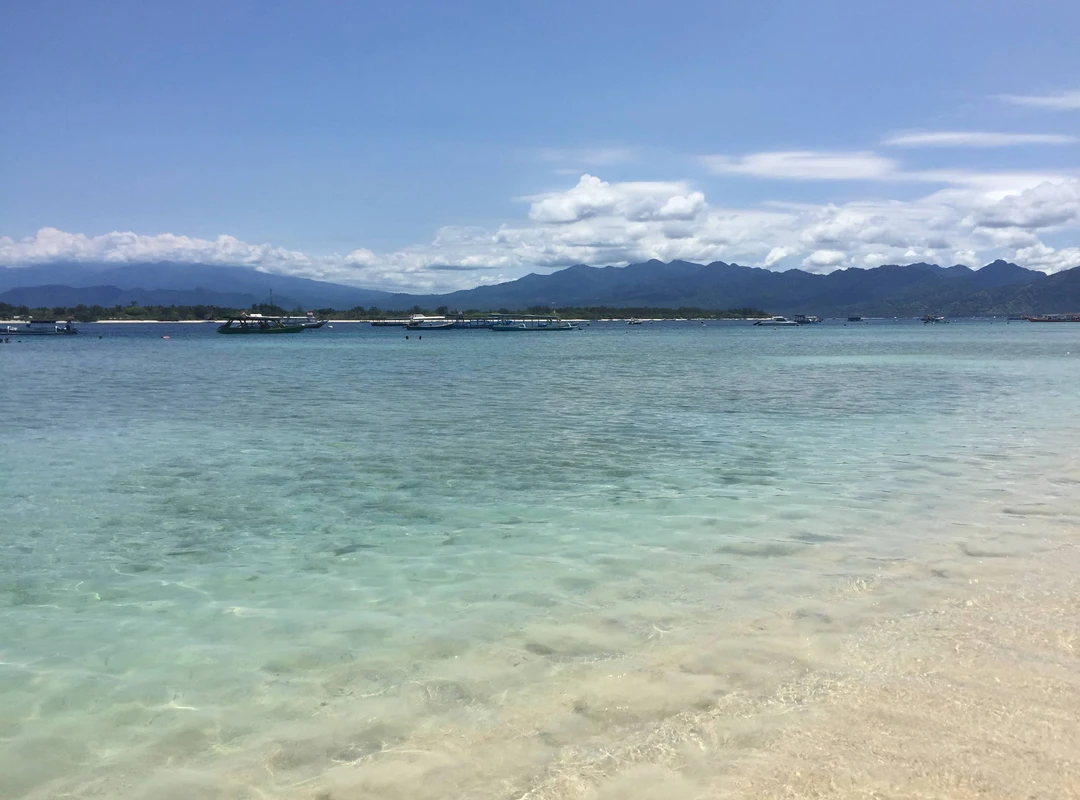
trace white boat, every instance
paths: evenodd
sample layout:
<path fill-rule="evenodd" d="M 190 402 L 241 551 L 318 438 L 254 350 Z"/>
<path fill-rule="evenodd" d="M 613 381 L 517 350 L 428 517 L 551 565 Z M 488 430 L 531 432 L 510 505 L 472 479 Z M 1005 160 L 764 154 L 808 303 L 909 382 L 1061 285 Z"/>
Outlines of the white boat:
<path fill-rule="evenodd" d="M 799 323 L 782 316 L 774 316 L 770 318 L 759 320 L 754 323 L 755 326 L 776 327 L 798 327 Z"/>
<path fill-rule="evenodd" d="M 642 321 L 641 320 L 636 318 L 631 318 L 633 319 L 628 320 L 627 324 L 630 325 L 641 325 Z"/>
<path fill-rule="evenodd" d="M 426 316 L 422 314 L 416 314 L 411 316 L 409 321 L 405 327 L 411 330 L 429 330 L 448 329 L 454 327 L 454 321 L 442 316 Z"/>

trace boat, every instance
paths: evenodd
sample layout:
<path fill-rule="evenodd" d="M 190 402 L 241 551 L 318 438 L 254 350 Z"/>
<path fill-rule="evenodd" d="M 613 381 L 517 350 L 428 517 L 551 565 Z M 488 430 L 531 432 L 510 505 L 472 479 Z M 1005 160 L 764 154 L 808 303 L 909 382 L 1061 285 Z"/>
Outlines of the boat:
<path fill-rule="evenodd" d="M 217 328 L 217 332 L 224 334 L 269 334 L 300 333 L 306 329 L 305 323 L 291 324 L 290 318 L 255 314 L 242 314 L 235 317 L 229 317 L 226 322 Z"/>
<path fill-rule="evenodd" d="M 791 319 L 798 324 L 802 325 L 809 324 L 821 323 L 821 317 L 811 315 L 795 314 Z"/>
<path fill-rule="evenodd" d="M 1043 315 L 1025 316 L 1024 319 L 1030 322 L 1080 322 L 1080 313 L 1063 313 L 1059 314 L 1051 314 Z"/>
<path fill-rule="evenodd" d="M 416 314 L 411 317 L 405 328 L 412 330 L 428 330 L 449 329 L 454 327 L 454 321 L 442 316 L 429 317 L 422 314 Z"/>
<path fill-rule="evenodd" d="M 557 317 L 542 317 L 524 316 L 526 317 L 509 318 L 503 319 L 490 326 L 490 330 L 498 332 L 542 332 L 576 330 L 577 326 L 573 323 L 561 319 Z"/>
<path fill-rule="evenodd" d="M 864 319 L 860 316 L 849 316 L 847 319 L 848 322 L 860 322 Z"/>
<path fill-rule="evenodd" d="M 24 323 L 15 325 L 9 324 L 5 326 L 6 330 L 2 333 L 6 336 L 14 335 L 20 336 L 65 335 L 74 335 L 78 333 L 74 320 L 69 319 L 64 321 L 48 320 L 30 320 Z"/>
<path fill-rule="evenodd" d="M 796 327 L 800 323 L 782 316 L 774 316 L 767 319 L 762 319 L 755 322 L 753 326 L 776 327 Z"/>
<path fill-rule="evenodd" d="M 928 315 L 921 317 L 921 321 L 925 324 L 939 323 L 943 323 L 946 321 L 944 316 Z"/>
<path fill-rule="evenodd" d="M 642 320 L 636 318 L 632 318 L 626 323 L 629 325 L 640 325 L 642 324 Z"/>
<path fill-rule="evenodd" d="M 283 318 L 283 324 L 290 326 L 296 325 L 300 325 L 306 329 L 317 329 L 322 327 L 326 324 L 326 320 L 319 320 L 315 315 L 313 311 L 308 311 L 304 317 L 287 317 Z"/>

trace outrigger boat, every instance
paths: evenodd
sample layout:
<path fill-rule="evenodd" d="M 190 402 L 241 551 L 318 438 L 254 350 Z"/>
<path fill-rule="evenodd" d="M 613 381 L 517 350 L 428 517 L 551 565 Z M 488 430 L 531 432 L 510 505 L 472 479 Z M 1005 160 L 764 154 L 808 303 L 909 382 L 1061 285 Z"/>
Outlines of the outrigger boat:
<path fill-rule="evenodd" d="M 16 325 L 5 325 L 4 329 L 0 330 L 0 335 L 11 336 L 76 335 L 78 332 L 73 319 L 63 321 L 49 320 L 30 320 L 24 323 Z"/>
<path fill-rule="evenodd" d="M 259 314 L 243 314 L 236 317 L 229 317 L 226 322 L 217 328 L 217 333 L 228 334 L 264 334 L 299 333 L 305 330 L 308 326 L 302 323 L 294 324 L 289 324 L 290 320 L 284 317 L 266 316 Z"/>

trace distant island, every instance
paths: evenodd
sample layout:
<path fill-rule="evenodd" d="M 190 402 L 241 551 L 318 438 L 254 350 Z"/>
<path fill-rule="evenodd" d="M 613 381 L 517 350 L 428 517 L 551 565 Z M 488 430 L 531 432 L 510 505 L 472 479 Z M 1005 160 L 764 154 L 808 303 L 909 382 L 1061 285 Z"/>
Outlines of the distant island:
<path fill-rule="evenodd" d="M 494 313 L 520 315 L 555 315 L 570 319 L 595 320 L 617 318 L 667 319 L 752 319 L 770 316 L 765 310 L 750 308 L 714 310 L 697 308 L 621 308 L 601 306 L 581 308 L 555 308 L 535 306 L 524 309 L 452 310 L 445 306 L 430 309 L 414 305 L 410 309 L 392 310 L 357 307 L 345 310 L 323 308 L 312 311 L 320 318 L 347 321 L 369 321 L 406 318 L 415 314 L 430 316 L 484 317 Z M 114 321 L 211 321 L 233 317 L 245 312 L 276 316 L 302 316 L 307 312 L 300 307 L 290 310 L 271 304 L 255 304 L 246 309 L 201 305 L 142 306 L 134 304 L 109 308 L 97 305 L 39 307 L 17 306 L 0 302 L 0 320 L 53 319 L 73 319 L 79 322 Z"/>
<path fill-rule="evenodd" d="M 547 274 L 531 274 L 511 281 L 443 294 L 400 294 L 264 272 L 250 267 L 168 263 L 110 264 L 50 264 L 25 267 L 0 266 L 0 306 L 10 314 L 38 313 L 45 308 L 53 316 L 182 319 L 220 318 L 235 310 L 256 307 L 315 310 L 341 318 L 369 318 L 444 308 L 461 312 L 542 309 L 587 319 L 609 316 L 663 317 L 737 315 L 747 308 L 786 315 L 902 317 L 1023 315 L 1080 312 L 1080 266 L 1051 275 L 999 260 L 978 269 L 920 263 L 839 270 L 823 275 L 796 269 L 781 272 L 718 262 L 707 264 L 654 260 L 620 267 L 576 265 Z"/>

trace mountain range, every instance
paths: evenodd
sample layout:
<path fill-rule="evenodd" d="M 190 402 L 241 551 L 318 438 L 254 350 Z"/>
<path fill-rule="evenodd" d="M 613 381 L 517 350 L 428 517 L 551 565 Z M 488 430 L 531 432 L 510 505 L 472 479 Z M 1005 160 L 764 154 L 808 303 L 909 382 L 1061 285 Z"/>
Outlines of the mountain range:
<path fill-rule="evenodd" d="M 573 266 L 547 275 L 531 274 L 517 280 L 439 295 L 397 294 L 257 271 L 249 267 L 166 263 L 114 265 L 54 264 L 25 267 L 0 267 L 0 302 L 37 307 L 88 305 L 210 305 L 239 308 L 272 300 L 281 307 L 349 309 L 376 306 L 384 309 L 435 308 L 443 306 L 456 310 L 519 310 L 538 305 L 556 308 L 600 306 L 724 309 L 754 307 L 781 314 L 804 313 L 825 316 L 917 316 L 928 313 L 963 316 L 1014 313 L 1054 313 L 1080 310 L 1080 267 L 1049 275 L 999 260 L 978 269 L 920 263 L 840 270 L 824 275 L 795 270 L 779 272 L 724 263 L 661 262 L 654 260 L 622 267 Z"/>

